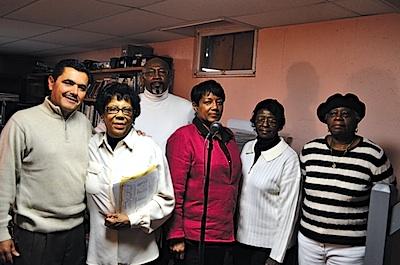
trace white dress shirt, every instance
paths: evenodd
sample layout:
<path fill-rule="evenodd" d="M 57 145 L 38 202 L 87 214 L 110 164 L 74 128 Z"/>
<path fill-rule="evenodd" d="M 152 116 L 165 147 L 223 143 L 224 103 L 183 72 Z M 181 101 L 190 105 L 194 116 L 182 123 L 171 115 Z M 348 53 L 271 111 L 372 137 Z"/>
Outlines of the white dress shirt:
<path fill-rule="evenodd" d="M 90 220 L 90 234 L 87 264 L 115 265 L 119 263 L 128 264 L 143 264 L 158 258 L 158 249 L 153 231 L 159 227 L 169 216 L 174 207 L 174 196 L 171 178 L 167 162 L 161 150 L 149 136 L 139 136 L 133 128 L 128 135 L 116 145 L 113 151 L 109 145 L 105 133 L 99 133 L 93 136 L 89 145 L 89 151 L 90 161 L 86 183 L 86 187 Z M 157 165 L 158 179 L 156 191 L 150 201 L 142 207 L 132 212 L 127 212 L 132 228 L 117 231 L 106 227 L 104 223 L 104 217 L 99 213 L 116 213 L 111 184 L 116 182 L 123 176 L 132 176 L 144 171 L 153 165 Z"/>
<path fill-rule="evenodd" d="M 280 142 L 275 146 L 268 150 L 261 152 L 261 155 L 253 165 L 255 154 L 254 147 L 257 140 L 250 141 L 243 147 L 241 155 L 243 178 L 243 184 L 240 199 L 239 218 L 238 223 L 237 240 L 241 243 L 253 246 L 265 248 L 271 248 L 270 258 L 282 263 L 293 232 L 299 194 L 301 175 L 299 161 L 296 152 L 281 138 Z"/>

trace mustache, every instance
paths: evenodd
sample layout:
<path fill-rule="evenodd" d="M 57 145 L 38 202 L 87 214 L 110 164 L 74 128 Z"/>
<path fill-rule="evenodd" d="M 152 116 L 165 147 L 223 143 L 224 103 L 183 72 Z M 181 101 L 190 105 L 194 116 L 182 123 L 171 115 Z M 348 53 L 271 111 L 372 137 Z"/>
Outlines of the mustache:
<path fill-rule="evenodd" d="M 165 83 L 160 82 L 156 81 L 158 82 L 153 82 L 150 87 L 151 87 L 151 91 L 156 94 L 162 93 L 162 92 L 167 89 L 166 88 L 164 84 Z"/>
<path fill-rule="evenodd" d="M 78 96 L 69 92 L 67 92 L 63 94 L 63 96 L 68 98 L 72 99 L 78 103 L 79 101 L 79 100 Z"/>

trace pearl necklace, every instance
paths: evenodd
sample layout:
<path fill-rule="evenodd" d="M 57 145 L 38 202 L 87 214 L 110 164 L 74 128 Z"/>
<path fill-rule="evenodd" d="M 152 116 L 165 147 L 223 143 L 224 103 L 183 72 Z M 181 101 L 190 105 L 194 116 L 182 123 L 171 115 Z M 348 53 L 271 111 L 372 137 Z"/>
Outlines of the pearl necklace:
<path fill-rule="evenodd" d="M 345 156 L 349 149 L 353 144 L 355 141 L 357 137 L 354 137 L 352 141 L 347 145 L 342 155 L 342 157 Z M 331 155 L 333 158 L 332 138 L 329 145 Z M 333 161 L 331 166 L 332 168 L 336 168 L 337 164 Z"/>

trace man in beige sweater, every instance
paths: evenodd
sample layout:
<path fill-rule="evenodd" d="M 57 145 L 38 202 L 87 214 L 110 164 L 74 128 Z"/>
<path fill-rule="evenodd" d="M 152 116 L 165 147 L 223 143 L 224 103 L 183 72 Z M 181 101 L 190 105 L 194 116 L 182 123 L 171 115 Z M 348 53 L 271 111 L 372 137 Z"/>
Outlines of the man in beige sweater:
<path fill-rule="evenodd" d="M 91 136 L 91 125 L 84 115 L 77 110 L 84 98 L 92 79 L 90 72 L 82 64 L 75 60 L 63 60 L 57 64 L 52 74 L 48 79 L 48 86 L 51 91 L 51 95 L 45 99 L 42 104 L 16 113 L 10 118 L 2 132 L 0 141 L 0 262 L 8 262 L 20 265 L 40 265 L 50 264 L 69 265 L 83 265 L 85 261 L 85 245 L 83 221 L 85 191 L 84 184 L 88 162 L 88 143 Z M 14 236 L 10 232 L 7 227 L 11 217 L 14 221 Z M 8 213 L 11 206 L 15 214 L 13 218 Z"/>

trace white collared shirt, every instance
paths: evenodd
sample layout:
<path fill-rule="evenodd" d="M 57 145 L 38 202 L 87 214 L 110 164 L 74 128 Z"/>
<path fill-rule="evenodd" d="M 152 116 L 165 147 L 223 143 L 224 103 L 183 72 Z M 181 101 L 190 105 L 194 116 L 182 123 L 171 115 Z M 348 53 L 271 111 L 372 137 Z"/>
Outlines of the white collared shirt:
<path fill-rule="evenodd" d="M 90 161 L 86 183 L 87 196 L 90 215 L 90 234 L 87 264 L 115 264 L 119 263 L 130 264 L 141 264 L 149 262 L 158 257 L 158 249 L 153 231 L 157 228 L 168 218 L 174 207 L 174 198 L 172 182 L 167 162 L 161 150 L 149 136 L 139 136 L 133 128 L 128 135 L 116 145 L 113 151 L 109 145 L 104 133 L 96 134 L 91 140 L 89 146 Z M 104 224 L 104 217 L 98 212 L 115 213 L 112 191 L 112 183 L 116 182 L 123 176 L 132 176 L 139 172 L 143 172 L 153 165 L 157 165 L 158 171 L 158 181 L 156 191 L 150 202 L 136 211 L 127 213 L 132 228 L 118 231 L 107 228 Z"/>

